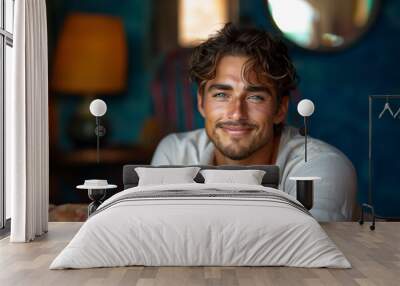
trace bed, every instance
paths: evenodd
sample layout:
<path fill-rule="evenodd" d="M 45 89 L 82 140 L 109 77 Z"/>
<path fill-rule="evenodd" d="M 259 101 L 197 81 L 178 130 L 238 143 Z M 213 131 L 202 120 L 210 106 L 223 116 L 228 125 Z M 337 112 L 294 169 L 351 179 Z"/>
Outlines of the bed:
<path fill-rule="evenodd" d="M 276 266 L 309 267 L 350 268 L 349 262 L 307 210 L 294 198 L 277 189 L 279 181 L 279 170 L 277 166 L 253 166 L 247 167 L 225 166 L 216 167 L 206 166 L 198 166 L 202 170 L 212 169 L 235 170 L 257 169 L 265 171 L 260 185 L 229 183 L 205 183 L 202 175 L 198 172 L 193 183 L 142 185 L 138 185 L 139 177 L 136 171 L 139 166 L 128 165 L 123 168 L 124 190 L 105 201 L 85 223 L 71 241 L 50 265 L 50 269 L 109 267 L 136 265 L 153 266 Z M 178 168 L 183 166 L 168 166 L 168 168 Z"/>

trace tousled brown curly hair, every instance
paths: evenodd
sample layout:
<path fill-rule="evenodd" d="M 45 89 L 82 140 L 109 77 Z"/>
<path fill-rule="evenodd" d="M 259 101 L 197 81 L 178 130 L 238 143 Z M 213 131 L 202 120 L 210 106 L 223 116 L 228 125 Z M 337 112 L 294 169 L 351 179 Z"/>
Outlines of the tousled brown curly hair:
<path fill-rule="evenodd" d="M 230 55 L 246 56 L 250 59 L 244 64 L 243 75 L 245 80 L 249 82 L 249 73 L 254 70 L 258 81 L 272 87 L 276 92 L 279 105 L 282 96 L 288 96 L 291 90 L 297 86 L 298 79 L 295 68 L 289 58 L 287 48 L 281 40 L 273 38 L 269 33 L 263 30 L 252 27 L 239 26 L 228 22 L 222 29 L 195 48 L 189 61 L 189 69 L 190 79 L 198 84 L 199 90 L 202 94 L 206 82 L 216 77 L 216 68 L 219 61 L 223 56 Z"/>

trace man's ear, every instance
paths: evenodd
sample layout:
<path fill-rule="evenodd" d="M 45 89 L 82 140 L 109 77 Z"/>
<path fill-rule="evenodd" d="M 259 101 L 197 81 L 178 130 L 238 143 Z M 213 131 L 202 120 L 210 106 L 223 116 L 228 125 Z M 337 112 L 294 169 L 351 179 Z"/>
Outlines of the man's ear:
<path fill-rule="evenodd" d="M 197 93 L 197 104 L 198 110 L 202 116 L 204 118 L 205 118 L 204 107 L 204 96 L 206 95 L 202 94 L 202 91 L 198 90 Z"/>
<path fill-rule="evenodd" d="M 289 100 L 289 96 L 283 96 L 281 100 L 281 103 L 274 117 L 274 124 L 278 124 L 284 121 L 286 117 L 288 110 Z"/>

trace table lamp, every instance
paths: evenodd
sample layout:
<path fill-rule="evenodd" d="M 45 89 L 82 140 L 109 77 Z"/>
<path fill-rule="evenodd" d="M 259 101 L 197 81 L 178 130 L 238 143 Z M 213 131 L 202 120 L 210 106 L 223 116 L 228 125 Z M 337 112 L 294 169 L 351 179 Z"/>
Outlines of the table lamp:
<path fill-rule="evenodd" d="M 85 180 L 84 184 L 77 186 L 77 189 L 87 189 L 89 198 L 93 201 L 88 205 L 88 216 L 94 213 L 104 200 L 106 196 L 106 190 L 115 188 L 118 186 L 109 184 L 107 180 L 101 179 L 92 179 L 90 180 Z M 107 110 L 107 106 L 104 101 L 99 99 L 94 99 L 90 104 L 89 108 L 90 112 L 96 119 L 96 127 L 94 131 L 97 138 L 97 165 L 100 161 L 100 137 L 104 136 L 106 132 L 105 128 L 100 124 L 100 118 L 105 114 Z"/>
<path fill-rule="evenodd" d="M 320 180 L 320 177 L 315 177 L 307 176 L 305 177 L 291 177 L 288 179 L 296 181 L 296 199 L 300 202 L 309 210 L 313 207 L 313 184 L 314 180 Z M 313 102 L 307 99 L 305 99 L 300 101 L 297 107 L 298 113 L 304 117 L 304 126 L 305 148 L 305 155 L 304 157 L 306 163 L 307 161 L 307 120 L 313 113 L 315 108 Z"/>
<path fill-rule="evenodd" d="M 97 151 L 96 155 L 97 163 L 99 163 L 100 159 L 100 137 L 104 136 L 106 132 L 106 129 L 101 125 L 100 124 L 100 117 L 101 117 L 105 114 L 107 110 L 107 106 L 105 102 L 104 101 L 99 99 L 94 99 L 90 104 L 89 108 L 92 115 L 95 116 L 96 120 L 96 125 L 95 132 L 97 144 L 96 143 L 97 147 L 96 149 Z"/>
<path fill-rule="evenodd" d="M 68 130 L 74 142 L 79 145 L 91 145 L 94 140 L 93 131 L 93 121 L 88 111 L 89 103 L 98 95 L 105 96 L 116 95 L 125 90 L 127 74 L 127 43 L 122 20 L 118 17 L 100 14 L 82 13 L 72 13 L 67 16 L 59 37 L 55 52 L 53 71 L 51 79 L 51 89 L 60 94 L 82 96 L 84 100 L 70 121 Z"/>
<path fill-rule="evenodd" d="M 304 99 L 300 101 L 297 107 L 298 112 L 304 119 L 304 127 L 305 147 L 305 162 L 307 162 L 307 118 L 310 117 L 313 113 L 315 108 L 313 103 L 311 100 L 307 99 Z"/>

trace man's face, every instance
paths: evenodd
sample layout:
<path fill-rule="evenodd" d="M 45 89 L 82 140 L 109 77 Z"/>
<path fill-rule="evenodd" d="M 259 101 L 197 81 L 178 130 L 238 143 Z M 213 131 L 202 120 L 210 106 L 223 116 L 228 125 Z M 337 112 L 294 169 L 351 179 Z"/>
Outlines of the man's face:
<path fill-rule="evenodd" d="M 203 94 L 198 93 L 198 107 L 200 112 L 205 119 L 205 128 L 208 136 L 220 152 L 225 156 L 233 160 L 243 160 L 273 141 L 273 125 L 283 121 L 287 112 L 287 97 L 283 98 L 282 104 L 278 108 L 276 92 L 264 84 L 257 82 L 255 73 L 249 73 L 249 84 L 243 77 L 242 72 L 243 66 L 248 58 L 241 56 L 225 56 L 219 61 L 216 71 L 216 77 L 205 84 Z"/>

